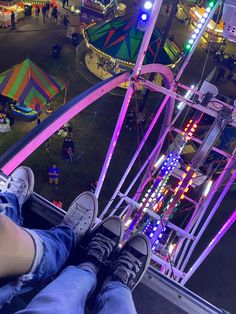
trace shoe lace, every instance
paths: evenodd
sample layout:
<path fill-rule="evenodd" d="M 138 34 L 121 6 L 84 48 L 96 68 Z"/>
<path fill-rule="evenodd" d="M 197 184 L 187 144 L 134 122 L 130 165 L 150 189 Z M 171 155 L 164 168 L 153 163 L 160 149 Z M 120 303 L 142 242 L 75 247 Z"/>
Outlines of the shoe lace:
<path fill-rule="evenodd" d="M 27 188 L 27 186 L 24 181 L 25 180 L 23 180 L 19 178 L 10 178 L 9 182 L 7 184 L 7 189 L 8 189 L 15 193 L 15 194 L 19 195 L 26 192 Z"/>
<path fill-rule="evenodd" d="M 101 263 L 104 259 L 104 257 L 108 257 L 110 255 L 114 248 L 116 244 L 114 241 L 100 233 L 97 233 L 92 240 L 89 245 L 88 255 L 89 254 L 95 256 Z"/>
<path fill-rule="evenodd" d="M 67 225 L 68 224 L 71 228 L 75 229 L 77 225 L 79 225 L 82 218 L 87 214 L 89 210 L 88 209 L 81 206 L 82 205 L 75 204 L 75 208 L 77 208 L 68 215 L 69 214 L 67 214 L 64 219 L 65 219 Z"/>
<path fill-rule="evenodd" d="M 120 278 L 124 284 L 127 284 L 130 278 L 130 277 L 135 278 L 137 273 L 139 272 L 141 265 L 142 267 L 142 262 L 131 253 L 129 251 L 125 250 L 119 258 L 118 261 L 114 264 L 114 268 L 115 268 L 114 274 Z"/>

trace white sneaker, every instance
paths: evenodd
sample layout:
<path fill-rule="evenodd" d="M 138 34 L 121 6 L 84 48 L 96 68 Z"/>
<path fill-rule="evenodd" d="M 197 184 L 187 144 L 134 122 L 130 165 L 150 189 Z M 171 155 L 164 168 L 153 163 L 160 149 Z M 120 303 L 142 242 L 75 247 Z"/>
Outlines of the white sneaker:
<path fill-rule="evenodd" d="M 21 166 L 11 173 L 3 189 L 2 188 L 2 193 L 10 193 L 15 194 L 18 200 L 21 209 L 22 206 L 30 196 L 32 194 L 34 187 L 34 176 L 33 172 L 30 168 L 22 166 Z"/>
<path fill-rule="evenodd" d="M 69 208 L 61 224 L 68 225 L 74 232 L 76 236 L 76 244 L 77 244 L 91 228 L 93 225 L 97 216 L 98 208 L 98 201 L 94 193 L 87 191 L 78 196 L 72 203 Z"/>

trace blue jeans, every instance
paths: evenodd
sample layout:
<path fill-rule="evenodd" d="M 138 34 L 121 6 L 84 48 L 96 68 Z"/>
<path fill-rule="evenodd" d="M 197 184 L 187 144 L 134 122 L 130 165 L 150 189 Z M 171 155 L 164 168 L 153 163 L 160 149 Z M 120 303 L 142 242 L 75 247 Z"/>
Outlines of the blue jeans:
<path fill-rule="evenodd" d="M 69 256 L 74 244 L 74 235 L 72 231 L 69 227 L 62 225 L 47 231 L 39 230 L 31 230 L 25 229 L 32 237 L 35 243 L 36 251 L 35 259 L 32 267 L 29 273 L 21 276 L 15 280 L 1 287 L 0 288 L 0 308 L 5 302 L 9 301 L 16 295 L 37 287 L 59 271 Z M 70 266 L 63 270 L 58 277 L 42 290 L 36 296 L 29 304 L 26 309 L 18 312 L 18 314 L 27 313 L 77 314 L 84 313 L 85 302 L 88 296 L 94 291 L 97 281 L 96 274 L 88 270 L 78 266 Z M 108 281 L 103 287 L 96 300 L 95 313 L 104 314 L 135 314 L 136 312 L 132 297 L 131 291 L 124 285 L 118 281 Z M 21 213 L 17 198 L 12 194 L 0 193 L 0 215 L 5 214 L 18 224 L 21 222 Z M 3 205 L 8 203 L 8 206 Z"/>
<path fill-rule="evenodd" d="M 49 278 L 59 272 L 62 267 L 68 258 L 74 245 L 74 232 L 67 226 L 61 225 L 49 230 L 31 230 L 22 228 L 29 233 L 33 240 L 35 245 L 35 255 L 33 263 L 29 272 L 15 279 L 0 287 L 0 308 L 7 302 L 11 300 L 14 296 L 38 287 L 42 284 Z M 21 225 L 21 210 L 16 195 L 9 193 L 0 193 L 0 215 L 5 215 L 12 219 L 17 225 Z"/>
<path fill-rule="evenodd" d="M 25 309 L 16 313 L 19 314 L 45 314 L 43 313 L 52 314 L 84 314 L 85 303 L 87 298 L 94 290 L 96 286 L 96 280 L 97 282 L 96 274 L 91 271 L 81 268 L 84 266 L 69 266 L 61 272 L 61 274 L 53 281 L 36 295 Z M 97 297 L 95 305 L 94 313 L 103 314 L 136 314 L 136 310 L 133 301 L 131 291 L 119 281 L 109 281 L 102 287 L 101 291 Z"/>

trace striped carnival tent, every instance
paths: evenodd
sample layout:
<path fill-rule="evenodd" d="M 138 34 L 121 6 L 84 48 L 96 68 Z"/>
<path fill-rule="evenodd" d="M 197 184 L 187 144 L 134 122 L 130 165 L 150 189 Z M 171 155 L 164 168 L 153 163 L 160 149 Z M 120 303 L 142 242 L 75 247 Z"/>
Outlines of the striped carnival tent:
<path fill-rule="evenodd" d="M 61 91 L 66 88 L 66 82 L 60 79 L 54 77 L 46 73 L 29 59 L 26 59 L 21 63 L 14 66 L 8 70 L 0 74 L 0 94 L 4 96 L 8 97 L 17 101 L 22 105 L 29 107 L 33 109 L 40 107 L 40 109 L 54 96 Z"/>

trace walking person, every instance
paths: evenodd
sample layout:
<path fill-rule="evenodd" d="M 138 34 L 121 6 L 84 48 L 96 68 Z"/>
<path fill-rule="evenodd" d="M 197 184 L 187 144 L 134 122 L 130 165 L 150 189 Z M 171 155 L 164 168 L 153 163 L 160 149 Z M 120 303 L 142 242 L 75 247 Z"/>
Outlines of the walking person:
<path fill-rule="evenodd" d="M 45 151 L 48 153 L 50 153 L 51 149 L 51 139 L 50 138 L 46 140 L 45 145 Z"/>
<path fill-rule="evenodd" d="M 35 14 L 38 18 L 40 13 L 40 9 L 39 5 L 37 5 L 35 10 Z"/>
<path fill-rule="evenodd" d="M 70 21 L 69 23 L 69 18 L 67 14 L 64 14 L 63 22 L 65 30 L 66 29 L 68 28 Z"/>
<path fill-rule="evenodd" d="M 50 3 L 47 1 L 45 5 L 46 9 L 46 17 L 48 18 L 49 17 Z"/>
<path fill-rule="evenodd" d="M 42 9 L 43 23 L 46 23 L 46 18 L 47 10 L 46 5 L 43 5 Z"/>
<path fill-rule="evenodd" d="M 56 189 L 58 188 L 59 178 L 59 167 L 57 167 L 56 163 L 53 163 L 51 167 L 48 169 L 49 183 L 51 185 L 55 185 Z"/>
<path fill-rule="evenodd" d="M 73 161 L 73 157 L 75 148 L 74 141 L 73 143 L 72 138 L 68 137 L 67 136 L 64 140 L 62 147 L 62 149 L 63 159 L 67 161 L 71 161 L 71 162 Z"/>
<path fill-rule="evenodd" d="M 126 121 L 126 129 L 127 127 L 130 131 L 132 130 L 132 126 L 134 117 L 134 113 L 135 112 L 131 111 L 127 114 Z"/>
<path fill-rule="evenodd" d="M 12 10 L 11 12 L 11 29 L 14 30 L 15 30 L 15 14 Z"/>
<path fill-rule="evenodd" d="M 58 17 L 58 11 L 56 6 L 54 6 L 51 12 L 51 18 L 50 22 L 56 22 Z"/>
<path fill-rule="evenodd" d="M 221 67 L 220 66 L 217 77 L 216 78 L 216 82 L 218 82 L 221 78 L 224 79 L 225 77 L 225 68 Z"/>

